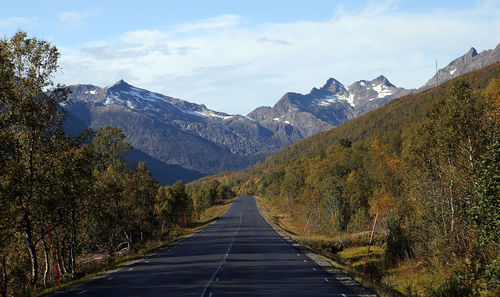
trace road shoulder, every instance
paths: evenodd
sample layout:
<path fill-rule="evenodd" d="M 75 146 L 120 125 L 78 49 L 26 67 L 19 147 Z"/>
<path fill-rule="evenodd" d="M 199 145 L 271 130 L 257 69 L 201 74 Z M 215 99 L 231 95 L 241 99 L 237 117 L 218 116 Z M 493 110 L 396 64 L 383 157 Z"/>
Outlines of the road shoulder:
<path fill-rule="evenodd" d="M 319 266 L 323 268 L 326 272 L 330 273 L 334 279 L 335 279 L 345 286 L 358 296 L 367 297 L 374 297 L 379 296 L 367 288 L 363 286 L 356 281 L 349 275 L 334 266 L 322 256 L 315 253 L 308 248 L 297 242 L 276 226 L 262 213 L 259 203 L 256 203 L 260 214 L 264 219 L 268 225 L 272 227 L 275 231 L 279 235 L 290 244 L 300 251 L 314 262 Z"/>

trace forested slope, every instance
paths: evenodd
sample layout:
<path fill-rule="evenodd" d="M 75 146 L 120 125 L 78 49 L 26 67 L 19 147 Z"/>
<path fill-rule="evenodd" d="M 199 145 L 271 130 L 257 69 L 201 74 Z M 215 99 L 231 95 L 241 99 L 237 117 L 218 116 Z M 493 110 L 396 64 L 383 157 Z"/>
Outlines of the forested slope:
<path fill-rule="evenodd" d="M 351 120 L 326 132 L 321 132 L 298 142 L 282 150 L 277 154 L 268 158 L 264 164 L 271 166 L 276 162 L 298 158 L 308 155 L 317 154 L 344 138 L 348 139 L 353 142 L 366 139 L 374 136 L 387 134 L 389 132 L 394 130 L 401 131 L 415 123 L 423 120 L 427 111 L 432 103 L 446 95 L 447 89 L 454 80 L 450 80 L 434 88 L 418 93 L 394 99 L 383 106 Z M 491 78 L 500 77 L 500 63 L 496 63 L 484 68 L 468 73 L 460 77 L 462 79 L 468 82 L 473 89 L 484 89 L 488 84 Z"/>
<path fill-rule="evenodd" d="M 233 187 L 239 194 L 252 194 L 264 197 L 278 214 L 277 221 L 298 233 L 326 236 L 340 242 L 343 247 L 367 242 L 352 242 L 352 238 L 369 230 L 376 213 L 380 214 L 377 232 L 385 259 L 371 274 L 381 281 L 387 281 L 388 271 L 411 261 L 426 263 L 419 271 L 435 278 L 405 284 L 405 289 L 420 295 L 447 295 L 451 296 L 482 295 L 493 296 L 498 293 L 499 261 L 499 193 L 500 93 L 500 63 L 469 73 L 430 90 L 400 98 L 331 130 L 303 140 L 283 150 L 274 156 L 246 171 L 213 177 Z"/>

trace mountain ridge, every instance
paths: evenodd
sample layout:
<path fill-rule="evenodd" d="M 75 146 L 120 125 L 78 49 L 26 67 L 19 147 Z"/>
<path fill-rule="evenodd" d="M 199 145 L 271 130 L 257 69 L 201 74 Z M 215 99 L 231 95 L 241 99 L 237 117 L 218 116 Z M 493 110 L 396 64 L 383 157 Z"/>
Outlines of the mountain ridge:
<path fill-rule="evenodd" d="M 400 88 L 391 83 L 387 77 L 380 75 L 371 80 L 358 80 L 346 86 L 331 76 L 321 87 L 313 87 L 307 95 L 288 91 L 272 106 L 259 106 L 245 116 L 237 114 L 233 115 L 209 109 L 204 105 L 190 102 L 133 86 L 122 79 L 111 85 L 103 88 L 89 84 L 82 84 L 69 86 L 73 103 L 64 107 L 72 119 L 79 123 L 66 125 L 76 130 L 84 125 L 96 128 L 108 125 L 122 128 L 129 142 L 135 147 L 153 159 L 166 164 L 177 165 L 204 175 L 244 169 L 290 145 L 302 139 L 320 132 L 328 130 L 378 107 L 396 98 L 425 90 L 427 84 L 432 85 L 432 79 L 425 85 L 418 89 L 408 89 Z M 444 83 L 453 75 L 457 75 L 469 69 L 500 60 L 500 43 L 496 48 L 479 54 L 473 47 L 464 55 L 454 60 L 435 75 L 439 83 Z"/>

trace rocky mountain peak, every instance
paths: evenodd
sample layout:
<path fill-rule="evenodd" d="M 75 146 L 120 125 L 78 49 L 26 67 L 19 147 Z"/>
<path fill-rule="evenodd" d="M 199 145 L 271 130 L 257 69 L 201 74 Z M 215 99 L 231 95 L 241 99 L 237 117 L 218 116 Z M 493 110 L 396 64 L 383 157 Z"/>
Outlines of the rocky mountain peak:
<path fill-rule="evenodd" d="M 314 97 L 316 97 L 321 98 L 326 96 L 337 95 L 349 97 L 349 93 L 342 83 L 333 78 L 329 78 L 326 82 L 320 89 L 314 88 L 311 90 L 310 94 Z"/>
<path fill-rule="evenodd" d="M 381 75 L 370 81 L 373 84 L 381 85 L 380 84 L 384 85 L 388 87 L 396 87 L 391 83 L 390 83 L 388 79 L 385 76 Z"/>
<path fill-rule="evenodd" d="M 477 56 L 475 55 L 479 55 L 478 54 L 475 48 L 473 47 L 472 46 L 468 52 L 467 52 L 465 56 L 471 58 Z"/>
<path fill-rule="evenodd" d="M 120 80 L 113 84 L 109 89 L 114 89 L 116 91 L 124 90 L 129 89 L 133 86 L 129 84 L 122 79 L 120 79 Z"/>
<path fill-rule="evenodd" d="M 487 66 L 500 61 L 500 43 L 495 49 L 485 50 L 478 54 L 475 48 L 471 47 L 465 54 L 452 61 L 445 67 L 441 69 L 423 86 L 418 90 L 425 90 L 436 86 L 452 78 L 457 77 L 468 72 Z"/>
<path fill-rule="evenodd" d="M 342 83 L 333 78 L 329 78 L 323 87 L 321 87 L 321 90 L 326 90 L 333 93 L 337 93 L 339 90 L 344 89 L 345 89 Z"/>

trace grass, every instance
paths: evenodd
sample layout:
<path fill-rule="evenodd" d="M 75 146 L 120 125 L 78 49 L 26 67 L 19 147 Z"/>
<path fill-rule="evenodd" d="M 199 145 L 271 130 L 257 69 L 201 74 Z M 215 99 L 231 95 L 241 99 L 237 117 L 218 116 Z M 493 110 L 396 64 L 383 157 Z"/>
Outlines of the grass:
<path fill-rule="evenodd" d="M 436 288 L 450 276 L 450 269 L 443 269 L 443 266 L 432 258 L 424 259 L 411 259 L 401 262 L 395 267 L 388 267 L 385 260 L 384 249 L 384 240 L 385 234 L 379 234 L 371 246 L 364 285 L 383 297 L 406 296 L 426 296 L 430 289 Z M 335 267 L 343 271 L 360 283 L 364 267 L 366 254 L 368 249 L 367 240 L 369 232 L 354 234 L 346 234 L 343 238 L 343 247 L 341 247 L 339 237 L 314 234 L 303 234 L 304 226 L 302 222 L 295 222 L 286 215 L 279 211 L 266 199 L 257 196 L 257 202 L 262 214 L 276 226 L 295 240 L 321 256 Z"/>
<path fill-rule="evenodd" d="M 178 228 L 172 231 L 166 238 L 159 240 L 153 240 L 145 242 L 136 252 L 115 257 L 107 257 L 87 264 L 80 267 L 80 272 L 78 278 L 74 279 L 62 277 L 61 282 L 61 288 L 67 287 L 100 275 L 110 270 L 126 265 L 151 253 L 160 248 L 168 246 L 197 231 L 205 227 L 219 218 L 229 207 L 236 198 L 233 198 L 222 201 L 211 207 L 210 207 L 200 214 L 199 218 L 191 222 L 187 229 L 183 228 Z M 58 290 L 58 286 L 53 286 L 46 288 L 42 288 L 27 293 L 28 296 L 41 296 Z"/>
<path fill-rule="evenodd" d="M 364 244 L 367 241 L 359 239 L 366 237 L 366 234 L 352 235 L 344 239 L 344 248 L 341 247 L 339 238 L 315 234 L 303 234 L 304 226 L 299 223 L 295 222 L 272 206 L 269 201 L 261 197 L 256 197 L 257 202 L 262 214 L 293 239 L 321 256 L 335 267 L 350 275 L 352 278 L 361 283 L 362 274 L 368 245 Z M 379 296 L 386 297 L 402 296 L 401 292 L 397 291 L 396 287 L 387 284 L 382 280 L 385 268 L 384 261 L 384 250 L 382 246 L 378 245 L 371 245 L 367 268 L 367 274 L 365 278 L 364 286 L 376 292 Z"/>

